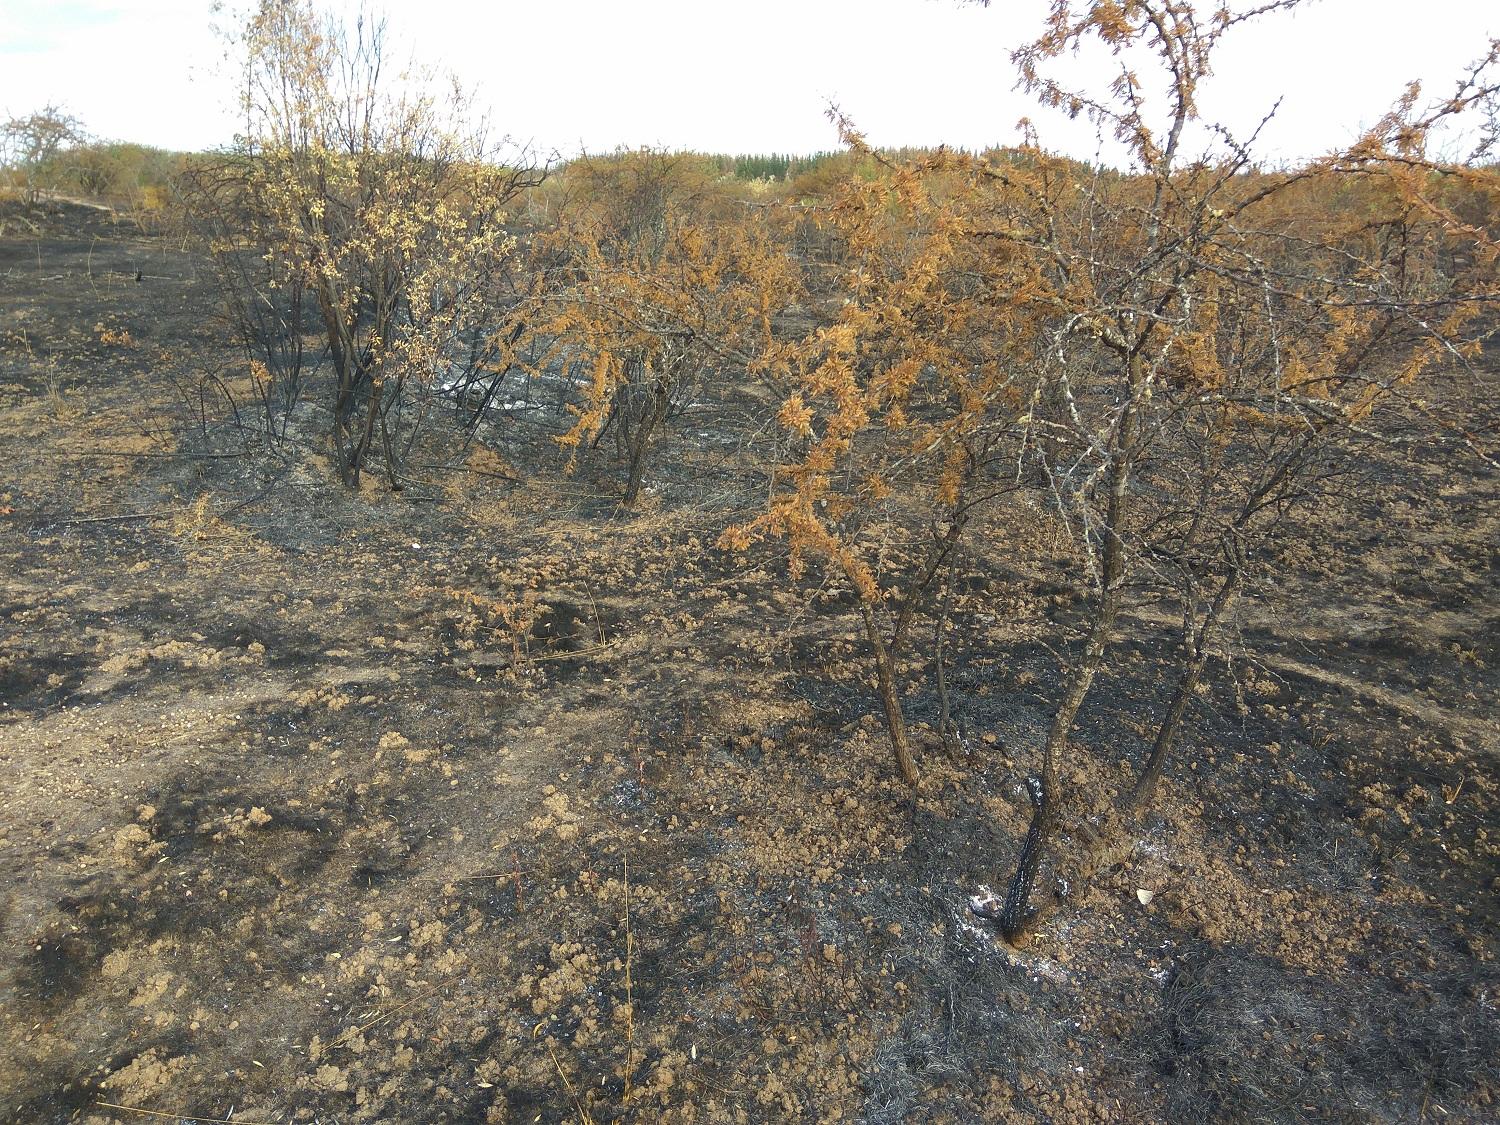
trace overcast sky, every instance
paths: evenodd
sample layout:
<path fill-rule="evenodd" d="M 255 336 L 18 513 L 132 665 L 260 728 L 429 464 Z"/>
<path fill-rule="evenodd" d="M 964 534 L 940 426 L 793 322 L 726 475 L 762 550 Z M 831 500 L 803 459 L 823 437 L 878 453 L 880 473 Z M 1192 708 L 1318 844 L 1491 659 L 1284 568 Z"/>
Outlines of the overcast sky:
<path fill-rule="evenodd" d="M 936 0 L 390 0 L 370 6 L 387 13 L 399 57 L 434 63 L 478 86 L 499 130 L 565 154 L 647 144 L 727 152 L 816 151 L 838 143 L 823 110 L 835 100 L 877 145 L 950 143 L 973 148 L 1015 140 L 1018 118 L 1038 115 L 1026 96 L 1014 92 L 1009 52 L 1036 30 L 1045 0 L 995 0 L 988 8 Z M 1454 75 L 1500 33 L 1500 0 L 1316 0 L 1294 15 L 1270 17 L 1227 38 L 1204 114 L 1246 130 L 1283 94 L 1282 109 L 1258 150 L 1269 160 L 1292 160 L 1346 142 L 1390 104 L 1410 79 L 1421 79 L 1432 96 L 1449 92 Z M 17 116 L 52 101 L 66 106 L 95 135 L 189 150 L 225 144 L 233 137 L 232 83 L 212 24 L 234 22 L 206 0 L 0 0 L 0 112 Z M 1039 118 L 1052 145 L 1087 157 L 1094 145 L 1080 128 Z M 1089 58 L 1073 65 L 1101 86 L 1113 75 Z"/>

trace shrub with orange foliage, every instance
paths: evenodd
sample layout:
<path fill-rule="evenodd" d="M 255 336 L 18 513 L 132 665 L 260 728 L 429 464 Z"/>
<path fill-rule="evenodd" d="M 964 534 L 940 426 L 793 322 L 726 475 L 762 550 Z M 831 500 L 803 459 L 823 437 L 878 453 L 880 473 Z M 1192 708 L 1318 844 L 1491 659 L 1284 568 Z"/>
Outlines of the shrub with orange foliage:
<path fill-rule="evenodd" d="M 572 195 L 543 241 L 560 263 L 561 285 L 546 299 L 551 311 L 538 329 L 558 340 L 577 368 L 585 372 L 583 402 L 571 427 L 558 441 L 573 452 L 613 430 L 618 456 L 627 468 L 623 503 L 635 505 L 650 456 L 670 422 L 705 390 L 706 381 L 746 367 L 771 341 L 771 319 L 797 292 L 798 276 L 761 215 L 747 208 L 698 159 L 648 149 L 576 162 L 565 174 Z"/>
<path fill-rule="evenodd" d="M 1021 80 L 1045 105 L 1090 118 L 1127 156 L 1124 171 L 1087 167 L 1049 153 L 1033 131 L 1019 150 L 979 158 L 942 152 L 899 164 L 871 150 L 844 118 L 838 123 L 852 151 L 883 166 L 880 177 L 846 179 L 826 217 L 849 251 L 823 324 L 803 339 L 768 348 L 761 365 L 789 387 L 779 418 L 793 451 L 764 515 L 725 534 L 725 545 L 742 548 L 763 534 L 787 540 L 795 570 L 814 560 L 848 583 L 858 597 L 895 756 L 905 779 L 918 783 L 894 655 L 977 509 L 1009 491 L 1026 490 L 1071 529 L 1089 596 L 1086 635 L 1067 659 L 1032 790 L 1034 816 L 1003 906 L 983 906 L 1009 940 L 1023 941 L 1057 898 L 1031 904 L 1044 857 L 1056 850 L 1060 886 L 1082 887 L 1124 836 L 1116 824 L 1092 829 L 1076 812 L 1099 803 L 1063 784 L 1071 730 L 1117 640 L 1128 597 L 1172 598 L 1183 619 L 1179 674 L 1136 784 L 1117 804 L 1123 824 L 1149 803 L 1209 651 L 1267 537 L 1284 529 L 1287 510 L 1318 495 L 1350 445 L 1376 437 L 1386 411 L 1428 409 L 1421 382 L 1441 364 L 1467 364 L 1494 323 L 1483 315 L 1500 296 L 1494 233 L 1471 216 L 1493 215 L 1500 187 L 1495 169 L 1433 159 L 1428 144 L 1438 127 L 1495 99 L 1497 43 L 1448 96 L 1425 108 L 1415 87 L 1354 146 L 1282 173 L 1257 171 L 1253 144 L 1199 118 L 1198 96 L 1219 41 L 1243 21 L 1296 3 L 1282 0 L 1237 12 L 1174 0 L 1079 4 L 1058 0 L 1039 39 L 1014 54 Z M 1048 63 L 1090 40 L 1118 56 L 1121 76 L 1104 91 L 1070 90 L 1048 76 Z M 932 525 L 912 533 L 914 509 L 929 512 Z"/>

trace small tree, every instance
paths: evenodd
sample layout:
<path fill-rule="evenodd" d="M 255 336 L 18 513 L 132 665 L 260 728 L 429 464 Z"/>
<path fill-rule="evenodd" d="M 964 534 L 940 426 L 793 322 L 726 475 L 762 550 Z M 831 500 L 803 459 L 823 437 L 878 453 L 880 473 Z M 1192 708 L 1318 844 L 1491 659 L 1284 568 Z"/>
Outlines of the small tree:
<path fill-rule="evenodd" d="M 726 532 L 724 544 L 742 550 L 763 534 L 787 539 L 794 578 L 810 562 L 825 566 L 853 590 L 895 760 L 904 780 L 916 786 L 919 776 L 904 714 L 899 664 L 920 610 L 979 508 L 1011 490 L 1004 458 L 1031 395 L 1027 372 L 1039 343 L 1031 324 L 1040 290 L 1034 264 L 1023 255 L 995 255 L 965 232 L 983 219 L 950 193 L 954 184 L 937 163 L 898 166 L 874 154 L 842 118 L 839 126 L 853 151 L 882 169 L 876 178 L 850 177 L 835 192 L 826 220 L 842 247 L 824 306 L 826 322 L 801 340 L 769 350 L 759 365 L 789 393 L 778 415 L 789 440 L 773 478 L 779 485 L 764 516 Z M 913 522 L 914 506 L 926 514 Z"/>
<path fill-rule="evenodd" d="M 1351 443 L 1371 439 L 1385 410 L 1408 401 L 1420 409 L 1419 381 L 1440 362 L 1466 362 L 1497 296 L 1495 239 L 1464 212 L 1493 213 L 1495 171 L 1431 160 L 1425 146 L 1439 125 L 1493 98 L 1494 50 L 1430 111 L 1420 111 L 1415 89 L 1357 145 L 1288 173 L 1258 173 L 1249 142 L 1199 121 L 1198 96 L 1217 43 L 1243 20 L 1293 3 L 1202 12 L 1182 0 L 1134 0 L 1117 4 L 1054 4 L 1043 37 L 1015 54 L 1022 81 L 1044 104 L 1089 117 L 1129 154 L 1126 170 L 1091 168 L 1048 154 L 1033 133 L 1021 149 L 980 159 L 943 153 L 894 164 L 877 183 L 847 182 L 829 218 L 852 251 L 829 324 L 772 358 L 792 385 L 780 418 L 800 444 L 765 517 L 727 537 L 741 547 L 759 531 L 786 536 L 795 559 L 820 558 L 858 591 L 900 772 L 915 784 L 889 653 L 932 584 L 930 563 L 893 582 L 867 529 L 888 509 L 893 487 L 941 516 L 930 559 L 940 563 L 976 506 L 1008 487 L 1027 489 L 1072 531 L 1087 599 L 1084 635 L 1067 660 L 1030 789 L 1034 814 L 1003 904 L 979 904 L 1011 941 L 1023 941 L 1056 898 L 1032 902 L 1044 858 L 1052 853 L 1066 884 L 1080 887 L 1122 840 L 1118 824 L 1089 825 L 1098 785 L 1064 785 L 1077 764 L 1070 733 L 1114 647 L 1132 597 L 1176 597 L 1183 621 L 1176 684 L 1136 783 L 1118 804 L 1123 823 L 1149 803 L 1219 630 L 1266 537 L 1286 527 L 1285 512 L 1317 494 Z M 1120 76 L 1103 95 L 1066 89 L 1045 76 L 1046 63 L 1092 39 L 1120 58 Z M 886 642 L 870 623 L 889 605 L 897 622 Z M 1160 65 L 1152 79 L 1130 69 L 1145 56 Z M 846 125 L 852 149 L 872 155 Z"/>
<path fill-rule="evenodd" d="M 55 168 L 56 157 L 67 148 L 83 143 L 86 137 L 80 121 L 55 104 L 50 104 L 42 109 L 25 116 L 10 118 L 0 129 L 0 160 L 23 191 L 26 201 L 35 204 L 44 190 L 53 190 L 57 185 L 47 173 Z"/>
<path fill-rule="evenodd" d="M 1288 509 L 1315 498 L 1351 443 L 1371 435 L 1383 409 L 1410 395 L 1437 362 L 1474 356 L 1478 341 L 1466 333 L 1496 296 L 1496 245 L 1484 232 L 1459 220 L 1445 197 L 1457 189 L 1494 199 L 1494 174 L 1431 160 L 1424 149 L 1435 128 L 1490 95 L 1484 79 L 1495 49 L 1432 112 L 1419 112 L 1415 88 L 1357 145 L 1284 175 L 1255 174 L 1250 147 L 1215 125 L 1200 156 L 1184 157 L 1214 47 L 1236 24 L 1267 9 L 1201 15 L 1188 3 L 1054 8 L 1046 36 L 1016 56 L 1025 82 L 1051 104 L 1081 107 L 1130 150 L 1137 174 L 1126 180 L 1091 179 L 1084 190 L 1088 222 L 1069 247 L 1058 234 L 1040 243 L 1065 289 L 1073 330 L 1060 337 L 1052 376 L 1069 406 L 1063 428 L 1069 460 L 1046 459 L 1050 490 L 1080 533 L 1093 591 L 1087 637 L 1067 672 L 1031 790 L 1035 805 L 1030 829 L 998 919 L 1007 939 L 1023 940 L 1046 915 L 1052 893 L 1034 910 L 1030 902 L 1044 850 L 1066 825 L 1075 837 L 1058 884 L 1079 889 L 1122 841 L 1118 829 L 1095 830 L 1077 813 L 1096 803 L 1065 791 L 1061 779 L 1071 729 L 1115 640 L 1127 597 L 1163 584 L 1178 598 L 1183 620 L 1178 681 L 1136 782 L 1119 803 L 1126 822 L 1149 803 L 1217 633 L 1268 535 L 1284 528 Z M 1143 44 L 1161 63 L 1165 96 L 1156 107 L 1127 68 L 1105 100 L 1062 89 L 1043 76 L 1040 66 L 1092 37 L 1119 54 Z M 1047 215 L 1047 230 L 1062 230 L 1061 216 Z"/>

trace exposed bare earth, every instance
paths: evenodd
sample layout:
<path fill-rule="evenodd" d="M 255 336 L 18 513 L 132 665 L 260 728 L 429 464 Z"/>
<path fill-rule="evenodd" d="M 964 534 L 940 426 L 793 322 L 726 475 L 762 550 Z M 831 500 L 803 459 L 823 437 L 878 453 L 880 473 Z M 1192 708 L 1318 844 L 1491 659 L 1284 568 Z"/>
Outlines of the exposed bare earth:
<path fill-rule="evenodd" d="M 969 760 L 927 752 L 920 796 L 894 782 L 863 674 L 849 602 L 788 586 L 777 558 L 734 559 L 712 548 L 724 516 L 683 499 L 707 470 L 691 457 L 660 475 L 654 500 L 632 515 L 598 501 L 594 467 L 571 479 L 536 440 L 494 457 L 525 483 L 448 472 L 424 492 L 343 494 L 316 448 L 247 452 L 223 405 L 194 397 L 205 370 L 243 389 L 188 256 L 97 211 L 4 212 L 0 251 L 0 795 L 0 1119 L 29 1122 L 161 1120 L 135 1111 L 264 1122 L 453 1121 L 1488 1121 L 1499 1115 L 1500 971 L 1495 967 L 1500 648 L 1498 479 L 1434 433 L 1375 467 L 1357 492 L 1314 518 L 1330 550 L 1290 550 L 1245 612 L 1137 850 L 1018 955 L 966 914 L 968 895 L 1003 881 L 1025 826 L 1024 777 L 1059 674 L 1052 647 L 1075 626 L 1079 604 L 1036 513 L 1000 512 L 986 533 L 1029 544 L 1024 573 L 971 555 L 962 595 L 973 626 L 952 647 Z M 1149 623 L 1123 650 L 1077 736 L 1079 765 L 1125 780 L 1163 693 L 1162 638 Z M 516 637 L 481 607 L 532 598 L 531 635 Z M 915 677 L 912 716 L 932 721 L 936 700 Z"/>

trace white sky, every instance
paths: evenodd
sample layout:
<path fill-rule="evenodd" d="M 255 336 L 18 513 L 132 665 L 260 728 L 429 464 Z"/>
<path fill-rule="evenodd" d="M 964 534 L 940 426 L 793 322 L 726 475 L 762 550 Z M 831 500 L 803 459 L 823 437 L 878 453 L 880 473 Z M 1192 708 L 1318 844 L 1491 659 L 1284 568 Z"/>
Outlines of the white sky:
<path fill-rule="evenodd" d="M 1040 116 L 1026 96 L 1015 92 L 1009 52 L 1035 30 L 1046 0 L 994 0 L 988 9 L 945 0 L 711 0 L 373 0 L 371 7 L 387 12 L 398 56 L 444 67 L 479 87 L 498 130 L 564 153 L 648 144 L 726 152 L 813 151 L 838 146 L 822 111 L 835 99 L 877 145 L 946 143 L 974 147 L 1015 140 L 1017 118 L 1035 115 L 1051 145 L 1086 157 L 1095 154 L 1089 131 Z M 1225 42 L 1213 86 L 1203 99 L 1205 114 L 1245 130 L 1284 94 L 1281 112 L 1257 150 L 1270 160 L 1295 159 L 1346 142 L 1387 107 L 1410 79 L 1422 79 L 1433 97 L 1450 91 L 1452 78 L 1500 32 L 1500 0 L 1314 0 L 1303 10 L 1236 31 Z M 97 136 L 192 150 L 226 143 L 233 137 L 232 82 L 224 61 L 209 0 L 0 0 L 0 113 L 20 115 L 51 101 L 63 104 Z M 1074 64 L 1099 89 L 1113 76 L 1096 59 Z"/>

